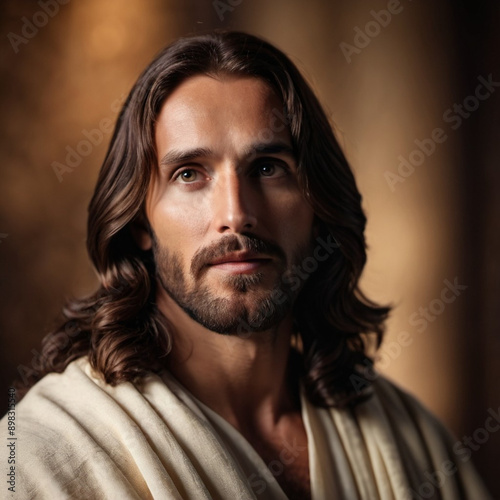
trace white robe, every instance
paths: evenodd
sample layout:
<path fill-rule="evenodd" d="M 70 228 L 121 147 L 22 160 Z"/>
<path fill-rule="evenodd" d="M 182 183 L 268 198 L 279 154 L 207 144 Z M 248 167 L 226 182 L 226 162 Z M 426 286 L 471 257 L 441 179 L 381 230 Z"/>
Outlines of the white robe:
<path fill-rule="evenodd" d="M 15 413 L 15 493 L 10 493 L 4 480 L 0 497 L 20 499 L 118 499 L 229 499 L 287 499 L 275 477 L 293 457 L 293 443 L 284 444 L 283 465 L 276 460 L 268 467 L 244 437 L 231 425 L 188 393 L 171 375 L 152 375 L 135 384 L 124 383 L 112 388 L 93 374 L 85 357 L 69 365 L 63 374 L 49 374 L 34 386 L 17 406 Z M 357 406 L 354 410 L 322 409 L 313 407 L 302 394 L 302 414 L 307 435 L 312 495 L 313 500 L 460 499 L 482 500 L 490 498 L 470 463 L 452 451 L 453 441 L 439 423 L 413 398 L 380 376 L 374 383 L 375 394 L 370 400 Z M 8 442 L 6 415 L 0 422 L 0 443 Z M 2 478 L 10 466 L 3 460 Z"/>

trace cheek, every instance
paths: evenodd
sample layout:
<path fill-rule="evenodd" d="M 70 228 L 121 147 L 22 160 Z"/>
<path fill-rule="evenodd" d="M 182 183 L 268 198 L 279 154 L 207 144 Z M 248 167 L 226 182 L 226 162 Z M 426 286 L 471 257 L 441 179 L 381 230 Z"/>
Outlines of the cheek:
<path fill-rule="evenodd" d="M 206 221 L 203 220 L 204 211 L 198 209 L 194 206 L 179 203 L 175 203 L 175 200 L 169 200 L 167 204 L 165 200 L 160 200 L 150 214 L 149 220 L 156 235 L 161 245 L 170 251 L 181 255 L 182 261 L 189 262 L 199 245 L 196 243 L 201 241 L 206 227 Z"/>
<path fill-rule="evenodd" d="M 293 191 L 287 195 L 281 198 L 275 207 L 276 212 L 280 214 L 281 220 L 298 228 L 307 228 L 311 226 L 314 217 L 314 213 L 312 209 L 300 192 Z"/>
<path fill-rule="evenodd" d="M 284 241 L 289 249 L 294 249 L 297 245 L 301 246 L 306 245 L 311 242 L 314 234 L 314 213 L 312 209 L 305 199 L 300 195 L 296 193 L 283 199 L 279 204 L 275 204 L 272 211 L 276 235 L 281 234 Z"/>

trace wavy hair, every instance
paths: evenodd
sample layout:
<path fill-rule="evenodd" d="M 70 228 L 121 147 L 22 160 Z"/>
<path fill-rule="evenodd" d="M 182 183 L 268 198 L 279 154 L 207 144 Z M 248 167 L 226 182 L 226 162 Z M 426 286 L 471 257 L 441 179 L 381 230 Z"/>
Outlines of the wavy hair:
<path fill-rule="evenodd" d="M 98 178 L 96 188 L 89 207 L 87 248 L 101 283 L 96 292 L 89 297 L 70 301 L 63 310 L 64 320 L 61 326 L 44 338 L 41 352 L 34 365 L 36 380 L 48 372 L 61 372 L 74 359 L 87 354 L 93 368 L 111 385 L 133 380 L 148 373 L 161 371 L 170 348 L 168 326 L 155 304 L 156 287 L 155 266 L 151 251 L 145 252 L 138 248 L 131 233 L 131 225 L 144 215 L 144 200 L 157 165 L 154 136 L 155 121 L 165 100 L 184 81 L 194 75 L 229 75 L 260 78 L 281 98 L 297 159 L 299 184 L 315 213 L 323 238 L 335 238 L 339 245 L 333 255 L 325 261 L 309 276 L 294 305 L 294 316 L 302 349 L 301 367 L 306 394 L 314 404 L 325 407 L 342 405 L 365 398 L 355 387 L 369 387 L 370 382 L 363 369 L 372 364 L 367 348 L 367 334 L 374 335 L 378 348 L 383 335 L 383 323 L 389 311 L 366 298 L 357 285 L 366 261 L 366 246 L 364 236 L 366 220 L 352 171 L 335 137 L 329 120 L 311 89 L 290 59 L 271 44 L 254 36 L 239 32 L 217 32 L 179 39 L 162 51 L 144 71 L 132 89 L 119 115 L 112 139 Z"/>

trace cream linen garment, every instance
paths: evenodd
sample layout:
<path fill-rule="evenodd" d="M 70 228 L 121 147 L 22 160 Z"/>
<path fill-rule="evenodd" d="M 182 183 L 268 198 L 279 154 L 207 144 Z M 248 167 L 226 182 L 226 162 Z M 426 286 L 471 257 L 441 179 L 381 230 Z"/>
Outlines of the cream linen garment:
<path fill-rule="evenodd" d="M 16 407 L 16 465 L 15 493 L 8 492 L 6 480 L 7 460 L 2 461 L 4 479 L 0 498 L 31 499 L 125 500 L 132 499 L 229 499 L 287 499 L 274 476 L 282 470 L 279 459 L 267 466 L 241 434 L 223 419 L 193 397 L 169 375 L 148 377 L 138 384 L 124 383 L 112 388 L 94 376 L 86 357 L 70 363 L 63 374 L 49 374 L 34 386 Z M 452 450 L 453 442 L 440 424 L 415 399 L 380 377 L 375 383 L 375 397 L 351 410 L 327 410 L 314 407 L 302 395 L 302 412 L 308 439 L 312 495 L 313 500 L 460 499 L 480 500 L 489 498 L 470 463 L 462 461 Z M 293 459 L 294 443 L 284 443 L 283 465 Z M 7 420 L 5 416 L 0 423 L 0 434 L 4 444 L 7 440 Z M 443 465 L 449 460 L 454 461 L 455 473 Z"/>

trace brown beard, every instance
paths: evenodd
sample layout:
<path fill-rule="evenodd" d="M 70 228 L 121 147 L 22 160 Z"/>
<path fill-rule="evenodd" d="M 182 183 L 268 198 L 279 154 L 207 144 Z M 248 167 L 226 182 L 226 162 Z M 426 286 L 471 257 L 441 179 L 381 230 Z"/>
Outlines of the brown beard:
<path fill-rule="evenodd" d="M 298 264 L 307 254 L 307 249 L 301 248 L 293 254 L 292 262 L 288 263 L 284 251 L 276 244 L 247 233 L 238 236 L 234 235 L 226 236 L 214 245 L 199 250 L 192 259 L 190 269 L 193 285 L 189 286 L 186 276 L 182 269 L 181 255 L 159 245 L 156 237 L 153 233 L 153 252 L 156 268 L 156 274 L 161 285 L 171 298 L 193 319 L 209 330 L 226 335 L 235 335 L 244 333 L 265 331 L 279 324 L 289 312 L 299 291 L 292 290 L 290 284 L 283 279 L 294 264 Z M 208 285 L 203 285 L 203 278 L 208 270 L 210 262 L 231 252 L 244 250 L 272 256 L 277 265 L 272 272 L 276 272 L 276 278 L 270 287 L 263 287 L 262 282 L 265 278 L 264 273 L 229 275 L 223 277 L 221 282 L 234 291 L 234 295 L 230 298 L 217 296 Z M 244 299 L 251 298 L 251 305 Z"/>

